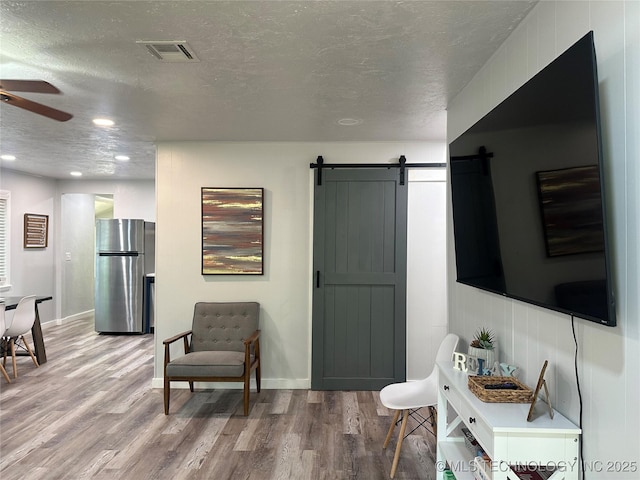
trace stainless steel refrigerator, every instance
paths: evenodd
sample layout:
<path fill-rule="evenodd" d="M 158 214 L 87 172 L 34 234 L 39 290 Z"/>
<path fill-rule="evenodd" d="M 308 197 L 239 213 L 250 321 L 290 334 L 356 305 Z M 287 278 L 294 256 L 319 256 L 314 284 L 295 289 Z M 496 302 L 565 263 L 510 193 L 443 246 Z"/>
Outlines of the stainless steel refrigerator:
<path fill-rule="evenodd" d="M 137 219 L 98 219 L 96 223 L 95 311 L 95 331 L 103 333 L 143 333 L 143 300 L 145 275 L 155 272 L 155 224 Z"/>

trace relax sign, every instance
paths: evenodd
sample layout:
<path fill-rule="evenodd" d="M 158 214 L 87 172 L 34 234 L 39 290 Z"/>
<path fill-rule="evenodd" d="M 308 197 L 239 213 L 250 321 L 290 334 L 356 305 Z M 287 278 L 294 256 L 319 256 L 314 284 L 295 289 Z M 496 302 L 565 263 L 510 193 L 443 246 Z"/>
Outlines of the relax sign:
<path fill-rule="evenodd" d="M 453 352 L 453 368 L 466 373 L 469 372 L 479 375 L 506 376 L 512 376 L 517 367 L 509 364 L 496 362 L 491 366 L 484 365 L 484 360 L 470 355 L 458 352 Z"/>

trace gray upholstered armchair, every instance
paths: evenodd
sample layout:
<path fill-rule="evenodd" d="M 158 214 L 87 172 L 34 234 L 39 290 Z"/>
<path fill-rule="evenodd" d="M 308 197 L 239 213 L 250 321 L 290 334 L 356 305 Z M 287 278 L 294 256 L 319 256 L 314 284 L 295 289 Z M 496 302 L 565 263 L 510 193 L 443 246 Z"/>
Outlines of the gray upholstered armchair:
<path fill-rule="evenodd" d="M 260 393 L 260 360 L 259 337 L 260 331 L 258 327 L 260 305 L 256 302 L 238 302 L 222 303 L 200 302 L 195 304 L 192 329 L 164 340 L 165 353 L 164 366 L 164 413 L 168 416 L 170 399 L 170 381 L 188 381 L 192 393 L 194 381 L 211 382 L 244 382 L 244 416 L 248 415 L 249 406 L 250 375 L 252 370 L 256 371 L 256 389 Z M 173 360 L 170 357 L 170 344 L 183 338 L 185 354 Z"/>

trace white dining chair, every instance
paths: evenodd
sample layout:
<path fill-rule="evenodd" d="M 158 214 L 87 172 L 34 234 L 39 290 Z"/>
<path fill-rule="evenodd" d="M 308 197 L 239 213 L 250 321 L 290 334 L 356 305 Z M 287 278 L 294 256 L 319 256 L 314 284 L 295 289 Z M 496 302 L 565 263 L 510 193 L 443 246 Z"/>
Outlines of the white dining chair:
<path fill-rule="evenodd" d="M 36 367 L 39 367 L 38 362 L 29 345 L 24 336 L 27 333 L 31 330 L 35 321 L 35 305 L 36 295 L 22 297 L 15 309 L 6 311 L 5 316 L 6 327 L 3 336 L 8 340 L 10 352 L 12 357 L 13 375 L 14 379 L 17 378 L 16 345 L 16 341 L 22 341 L 26 350 L 31 357 Z M 3 366 L 6 366 L 7 348 L 4 349 Z"/>
<path fill-rule="evenodd" d="M 435 364 L 432 371 L 428 377 L 422 380 L 396 383 L 388 385 L 380 391 L 380 401 L 386 407 L 395 411 L 394 416 L 383 445 L 383 450 L 387 447 L 399 418 L 402 413 L 401 425 L 391 471 L 390 478 L 394 478 L 398 463 L 401 446 L 404 438 L 409 416 L 416 416 L 420 425 L 424 424 L 429 418 L 434 435 L 436 430 L 436 411 L 438 387 L 438 371 Z M 436 362 L 451 360 L 460 338 L 454 334 L 447 334 L 440 345 L 436 357 Z M 420 414 L 418 410 L 428 406 L 431 415 L 426 419 Z"/>

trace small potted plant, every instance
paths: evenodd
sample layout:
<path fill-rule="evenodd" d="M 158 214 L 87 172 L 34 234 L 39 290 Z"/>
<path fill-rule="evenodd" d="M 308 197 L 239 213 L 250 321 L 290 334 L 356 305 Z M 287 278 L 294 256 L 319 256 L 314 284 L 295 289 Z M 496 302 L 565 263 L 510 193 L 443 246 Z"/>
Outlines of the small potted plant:
<path fill-rule="evenodd" d="M 494 362 L 498 360 L 497 355 L 497 342 L 494 334 L 491 330 L 484 328 L 480 328 L 474 335 L 474 339 L 472 340 L 468 349 L 468 354 L 474 357 L 484 359 L 485 368 L 492 368 Z"/>

